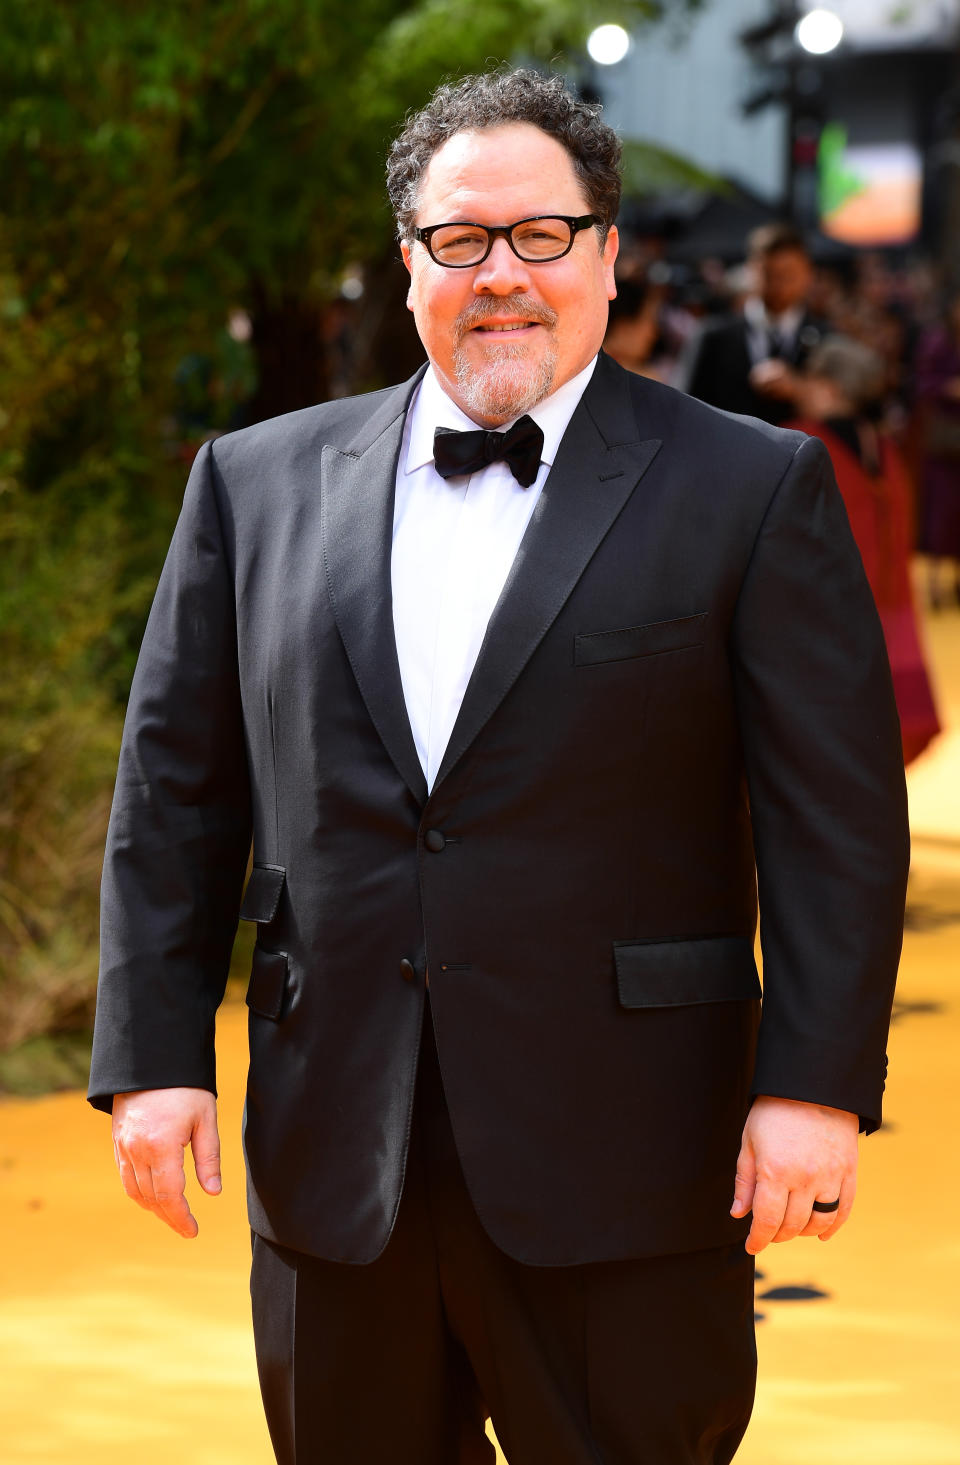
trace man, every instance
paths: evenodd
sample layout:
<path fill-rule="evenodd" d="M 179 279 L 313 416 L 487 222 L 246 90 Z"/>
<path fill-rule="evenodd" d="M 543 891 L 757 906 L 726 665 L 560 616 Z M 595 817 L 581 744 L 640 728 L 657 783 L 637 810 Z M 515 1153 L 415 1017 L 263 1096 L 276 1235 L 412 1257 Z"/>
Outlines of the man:
<path fill-rule="evenodd" d="M 104 876 L 104 952 L 91 1101 L 112 1113 L 125 1190 L 187 1237 L 197 1230 L 183 1195 L 182 1147 L 190 1141 L 204 1189 L 217 1191 L 213 1022 L 223 991 L 251 830 L 255 860 L 240 914 L 259 925 L 249 990 L 251 1061 L 245 1119 L 255 1338 L 268 1422 L 279 1461 L 450 1465 L 493 1460 L 482 1426 L 489 1412 L 511 1465 L 711 1465 L 731 1459 L 750 1415 L 754 1382 L 752 1257 L 771 1240 L 836 1233 L 854 1200 L 857 1130 L 879 1123 L 884 1044 L 901 931 L 907 848 L 902 763 L 882 634 L 825 456 L 818 442 L 720 414 L 598 357 L 613 283 L 620 148 L 598 113 L 551 80 L 523 70 L 466 79 L 440 90 L 393 146 L 388 179 L 428 368 L 402 387 L 297 413 L 218 440 L 199 455 L 146 634 L 128 714 Z M 764 921 L 765 1011 L 753 959 L 757 873 Z"/>
<path fill-rule="evenodd" d="M 691 342 L 687 360 L 681 366 L 681 385 L 692 395 L 721 409 L 754 415 L 777 425 L 794 414 L 799 387 L 799 371 L 826 329 L 806 308 L 812 277 L 811 260 L 802 234 L 790 225 L 772 224 L 753 231 L 748 240 L 748 265 L 754 288 L 745 300 L 742 314 L 709 323 Z"/>

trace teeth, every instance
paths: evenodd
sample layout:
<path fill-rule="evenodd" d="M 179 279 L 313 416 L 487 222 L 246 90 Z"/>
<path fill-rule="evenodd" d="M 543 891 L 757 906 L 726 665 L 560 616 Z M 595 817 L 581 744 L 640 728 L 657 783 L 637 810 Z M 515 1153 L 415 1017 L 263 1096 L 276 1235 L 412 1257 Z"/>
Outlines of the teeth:
<path fill-rule="evenodd" d="M 481 326 L 481 329 L 489 331 L 496 331 L 500 332 L 513 331 L 526 328 L 531 322 L 521 322 L 519 323 L 504 325 L 491 325 Z"/>

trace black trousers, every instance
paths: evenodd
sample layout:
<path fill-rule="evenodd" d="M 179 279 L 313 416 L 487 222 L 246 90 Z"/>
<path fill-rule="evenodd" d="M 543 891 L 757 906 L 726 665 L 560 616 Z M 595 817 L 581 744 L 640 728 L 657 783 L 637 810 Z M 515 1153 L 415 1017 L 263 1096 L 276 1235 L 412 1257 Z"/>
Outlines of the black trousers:
<path fill-rule="evenodd" d="M 333 1263 L 289 1250 L 254 1234 L 251 1288 L 257 1361 L 268 1426 L 279 1465 L 493 1465 L 495 1454 L 483 1430 L 490 1414 L 509 1465 L 728 1465 L 751 1417 L 756 1370 L 753 1312 L 753 1262 L 741 1245 L 657 1258 L 557 1268 L 531 1267 L 510 1259 L 490 1241 L 474 1212 L 460 1169 L 444 1100 L 428 1006 L 418 1075 L 408 1172 L 395 1229 L 382 1255 L 367 1267 Z"/>

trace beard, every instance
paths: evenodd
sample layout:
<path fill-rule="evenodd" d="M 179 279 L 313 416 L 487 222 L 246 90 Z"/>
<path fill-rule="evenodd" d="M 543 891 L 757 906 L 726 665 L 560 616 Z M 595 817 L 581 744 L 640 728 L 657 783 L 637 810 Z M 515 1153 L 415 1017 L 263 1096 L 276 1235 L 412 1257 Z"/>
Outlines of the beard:
<path fill-rule="evenodd" d="M 471 331 L 485 320 L 499 314 L 514 313 L 550 329 L 556 324 L 557 314 L 544 305 L 521 295 L 507 298 L 481 297 L 457 318 L 458 340 L 453 352 L 453 365 L 462 403 L 470 415 L 497 424 L 519 417 L 551 392 L 557 364 L 557 349 L 551 337 L 543 354 L 533 359 L 527 344 L 511 342 L 509 338 L 487 345 L 483 365 L 469 358 L 464 344 Z"/>

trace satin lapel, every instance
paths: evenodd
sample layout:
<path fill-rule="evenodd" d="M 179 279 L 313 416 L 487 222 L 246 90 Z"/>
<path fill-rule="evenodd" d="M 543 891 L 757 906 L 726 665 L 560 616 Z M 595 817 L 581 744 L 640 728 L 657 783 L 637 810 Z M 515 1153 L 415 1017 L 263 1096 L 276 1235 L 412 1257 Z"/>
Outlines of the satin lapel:
<path fill-rule="evenodd" d="M 492 617 L 436 780 L 440 784 L 500 704 L 561 609 L 593 555 L 662 445 L 659 439 L 640 440 L 628 390 L 629 375 L 603 356 L 566 432 Z"/>
<path fill-rule="evenodd" d="M 361 693 L 380 738 L 420 806 L 427 800 L 426 783 L 409 724 L 400 675 L 392 613 L 391 562 L 395 481 L 406 410 L 419 376 L 387 396 L 357 439 L 344 449 L 324 446 L 321 461 L 321 526 L 325 572 L 336 621 Z"/>

